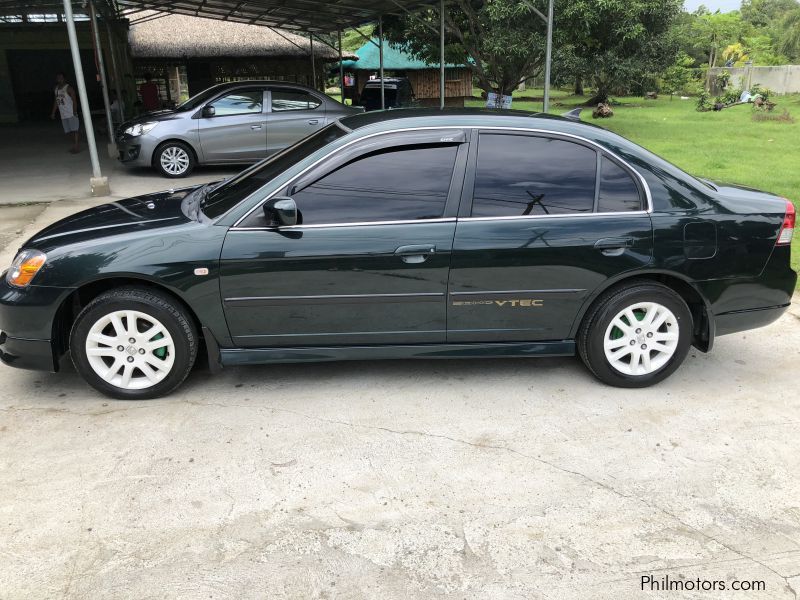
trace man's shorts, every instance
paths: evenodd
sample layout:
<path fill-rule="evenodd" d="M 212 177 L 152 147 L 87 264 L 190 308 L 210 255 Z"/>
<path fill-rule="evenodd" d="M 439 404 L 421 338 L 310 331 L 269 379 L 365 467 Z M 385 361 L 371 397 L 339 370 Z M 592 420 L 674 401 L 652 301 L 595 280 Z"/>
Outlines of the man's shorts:
<path fill-rule="evenodd" d="M 77 116 L 73 116 L 62 120 L 62 125 L 65 133 L 70 133 L 79 131 L 79 119 Z"/>

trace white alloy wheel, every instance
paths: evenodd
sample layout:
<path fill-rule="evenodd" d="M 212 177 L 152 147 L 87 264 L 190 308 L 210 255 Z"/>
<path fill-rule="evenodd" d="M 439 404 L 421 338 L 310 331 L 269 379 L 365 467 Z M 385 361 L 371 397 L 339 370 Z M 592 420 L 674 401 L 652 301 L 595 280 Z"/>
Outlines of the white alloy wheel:
<path fill-rule="evenodd" d="M 172 175 L 178 176 L 186 172 L 190 164 L 190 159 L 186 150 L 178 146 L 169 146 L 161 152 L 160 159 L 160 164 L 164 171 Z"/>
<path fill-rule="evenodd" d="M 640 302 L 631 305 L 618 313 L 607 327 L 603 341 L 605 356 L 612 368 L 625 375 L 636 376 L 648 375 L 660 369 L 668 363 L 677 349 L 679 340 L 679 323 L 672 311 L 660 304 L 653 302 Z"/>
<path fill-rule="evenodd" d="M 174 364 L 175 358 L 175 347 L 172 337 L 164 325 L 150 315 L 135 310 L 118 310 L 103 316 L 93 324 L 86 338 L 85 347 L 86 357 L 91 367 L 99 377 L 114 386 L 128 390 L 139 390 L 148 388 L 158 383 L 168 376 Z"/>

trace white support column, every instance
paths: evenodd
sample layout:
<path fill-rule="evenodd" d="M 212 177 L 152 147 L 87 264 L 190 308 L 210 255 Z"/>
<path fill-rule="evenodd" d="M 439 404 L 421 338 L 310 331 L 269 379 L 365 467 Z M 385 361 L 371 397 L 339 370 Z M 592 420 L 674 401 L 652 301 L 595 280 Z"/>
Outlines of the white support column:
<path fill-rule="evenodd" d="M 91 192 L 93 196 L 101 196 L 110 194 L 109 186 L 107 178 L 102 176 L 94 135 L 84 77 L 71 2 L 71 0 L 63 0 L 65 18 L 76 80 L 77 91 L 82 113 L 84 117 L 84 124 L 89 150 L 93 176 L 90 180 Z"/>
<path fill-rule="evenodd" d="M 317 89 L 316 70 L 314 54 L 314 44 L 313 33 L 309 33 L 310 46 L 310 50 L 312 73 L 312 88 Z"/>
<path fill-rule="evenodd" d="M 548 112 L 550 100 L 550 87 L 551 73 L 552 51 L 553 24 L 554 16 L 554 0 L 549 0 L 548 7 L 546 53 L 545 74 L 544 89 L 543 112 Z"/>
<path fill-rule="evenodd" d="M 113 38 L 113 34 L 109 20 L 104 19 L 106 27 L 109 51 L 111 57 L 113 76 L 114 74 L 114 86 L 115 86 L 121 121 L 125 120 L 125 108 L 123 101 L 123 92 L 122 79 L 119 71 L 116 57 L 115 44 Z"/>
<path fill-rule="evenodd" d="M 381 109 L 385 109 L 385 95 L 384 72 L 383 40 L 383 35 L 382 16 L 379 16 L 379 65 L 380 87 Z"/>
<path fill-rule="evenodd" d="M 108 153 L 110 158 L 116 158 L 117 154 L 117 149 L 114 136 L 114 131 L 113 120 L 111 114 L 107 80 L 105 70 L 103 54 L 103 49 L 101 44 L 97 19 L 95 7 L 93 2 L 89 2 L 89 8 L 93 38 L 98 64 L 104 107 L 107 121 L 109 142 L 107 148 Z"/>
<path fill-rule="evenodd" d="M 444 109 L 445 105 L 445 53 L 444 49 L 445 43 L 445 27 L 444 4 L 444 0 L 440 0 L 440 75 L 439 87 L 440 103 L 440 109 Z"/>
<path fill-rule="evenodd" d="M 339 79 L 341 95 L 341 101 L 343 105 L 345 102 L 344 78 L 343 65 L 343 59 L 342 44 L 341 29 L 337 30 L 338 38 L 339 71 Z"/>

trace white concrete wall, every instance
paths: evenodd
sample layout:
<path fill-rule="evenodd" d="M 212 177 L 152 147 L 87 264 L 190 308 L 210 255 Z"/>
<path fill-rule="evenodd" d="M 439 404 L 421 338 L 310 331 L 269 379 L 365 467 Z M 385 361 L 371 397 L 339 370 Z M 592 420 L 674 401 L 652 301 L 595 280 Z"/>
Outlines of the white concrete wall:
<path fill-rule="evenodd" d="M 753 85 L 757 84 L 770 89 L 777 94 L 800 93 L 800 65 L 782 65 L 777 66 L 729 67 L 716 67 L 711 70 L 712 78 L 716 78 L 716 76 L 724 70 L 731 72 L 730 86 L 747 89 Z"/>

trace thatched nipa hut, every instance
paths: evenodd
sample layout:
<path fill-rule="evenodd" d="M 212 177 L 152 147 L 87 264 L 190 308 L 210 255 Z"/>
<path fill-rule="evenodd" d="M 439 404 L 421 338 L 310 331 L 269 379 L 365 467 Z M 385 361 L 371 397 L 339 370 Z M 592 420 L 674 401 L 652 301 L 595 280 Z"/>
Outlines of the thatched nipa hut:
<path fill-rule="evenodd" d="M 311 45 L 308 38 L 287 31 L 252 25 L 188 16 L 151 13 L 141 13 L 131 22 L 128 36 L 137 86 L 143 81 L 144 74 L 149 72 L 162 89 L 162 97 L 174 102 L 187 93 L 192 95 L 217 83 L 237 80 L 266 79 L 288 81 L 321 88 L 330 62 L 338 61 L 338 53 L 331 47 L 316 41 L 313 45 L 317 82 L 312 81 Z"/>

